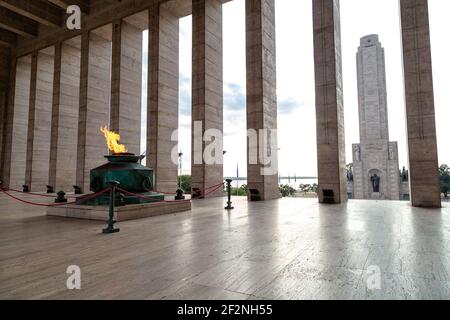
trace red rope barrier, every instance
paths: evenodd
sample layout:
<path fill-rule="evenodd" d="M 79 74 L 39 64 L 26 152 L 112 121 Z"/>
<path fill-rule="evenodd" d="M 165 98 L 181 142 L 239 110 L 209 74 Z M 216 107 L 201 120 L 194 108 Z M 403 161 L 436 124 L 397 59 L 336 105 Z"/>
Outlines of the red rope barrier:
<path fill-rule="evenodd" d="M 4 190 L 6 190 L 28 195 L 38 196 L 52 198 L 57 198 L 57 195 L 44 194 L 40 194 L 31 192 L 22 192 L 24 191 L 8 188 Z M 78 196 L 74 195 L 67 195 L 66 193 L 66 198 L 78 198 Z"/>
<path fill-rule="evenodd" d="M 209 187 L 205 188 L 205 191 L 213 188 L 219 187 L 224 185 L 223 181 L 222 183 Z"/>
<path fill-rule="evenodd" d="M 61 203 L 51 203 L 49 204 L 37 203 L 21 199 L 9 193 L 5 190 L 2 188 L 0 188 L 0 191 L 11 198 L 26 204 L 37 206 L 50 207 L 64 206 L 66 205 L 77 204 L 77 203 L 92 199 L 96 197 L 109 191 L 109 189 L 106 189 L 95 194 L 85 197 L 78 199 L 77 200 L 77 201 Z"/>
<path fill-rule="evenodd" d="M 55 195 L 44 194 L 40 194 L 31 192 L 25 192 L 18 190 L 9 188 L 7 189 L 3 189 L 6 190 L 11 191 L 24 194 L 36 196 L 46 197 L 51 198 L 49 197 L 53 198 L 57 198 L 56 197 Z"/>
<path fill-rule="evenodd" d="M 76 202 L 84 202 L 84 201 L 93 199 L 105 193 L 111 191 L 109 190 L 111 189 L 107 188 L 103 190 L 91 195 L 87 195 L 79 197 Z"/>
<path fill-rule="evenodd" d="M 159 202 L 172 203 L 177 202 L 175 203 L 184 202 L 188 202 L 192 200 L 158 200 L 147 196 L 143 196 L 139 194 L 133 193 L 124 189 L 117 187 L 117 190 L 129 195 L 135 196 L 142 199 L 152 202 Z M 223 187 L 223 183 L 204 189 L 206 190 L 210 190 L 202 196 L 198 198 L 196 198 L 196 200 L 203 199 L 208 195 L 218 190 L 222 187 Z"/>
<path fill-rule="evenodd" d="M 144 200 L 149 201 L 155 203 L 159 203 L 164 202 L 168 203 L 175 202 L 188 202 L 191 200 L 160 200 L 152 198 L 152 197 L 140 195 L 140 194 L 133 193 L 121 188 L 117 187 L 117 190 L 129 195 L 135 196 Z"/>
<path fill-rule="evenodd" d="M 178 193 L 167 192 L 157 191 L 159 190 L 154 190 L 150 192 L 155 193 L 157 193 L 167 195 L 175 195 Z M 223 186 L 224 183 L 220 183 L 220 184 L 209 187 L 204 189 L 203 191 L 206 191 L 211 189 L 214 188 L 221 186 Z"/>
<path fill-rule="evenodd" d="M 223 187 L 223 183 L 219 185 L 214 189 L 210 191 L 205 193 L 206 194 L 201 197 L 196 199 L 203 199 L 210 194 L 211 194 L 220 189 L 220 187 Z"/>
<path fill-rule="evenodd" d="M 205 188 L 204 190 L 200 190 L 202 195 L 198 197 L 195 198 L 196 200 L 205 198 L 208 195 L 216 191 L 221 187 L 223 187 L 224 183 L 220 183 L 220 184 L 213 186 Z M 207 191 L 210 190 L 212 191 Z"/>
<path fill-rule="evenodd" d="M 50 197 L 55 198 L 55 196 L 40 194 L 32 193 L 28 193 L 21 191 L 13 189 L 7 189 L 0 188 L 1 193 L 2 192 L 11 198 L 26 204 L 37 206 L 49 207 L 53 207 L 62 206 L 80 203 L 97 197 L 109 191 L 109 189 L 105 189 L 97 193 L 87 196 L 80 197 L 75 201 L 71 202 L 46 204 L 42 203 L 37 203 L 22 199 L 19 198 L 7 192 L 10 191 L 37 196 Z M 130 192 L 124 189 L 118 187 L 117 190 L 133 196 L 153 202 L 161 202 L 172 203 L 189 202 L 192 200 L 158 200 L 151 197 L 145 196 L 138 194 Z M 197 200 L 202 199 L 220 189 L 220 187 L 223 187 L 223 183 L 217 185 L 206 188 L 205 187 L 204 191 L 210 190 L 203 195 L 203 196 L 196 198 Z M 177 193 L 165 193 L 168 195 L 173 195 Z"/>

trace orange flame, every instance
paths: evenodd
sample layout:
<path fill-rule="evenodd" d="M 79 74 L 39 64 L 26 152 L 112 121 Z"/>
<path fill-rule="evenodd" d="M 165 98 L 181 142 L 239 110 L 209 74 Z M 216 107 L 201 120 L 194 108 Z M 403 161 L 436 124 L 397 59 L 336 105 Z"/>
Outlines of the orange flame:
<path fill-rule="evenodd" d="M 120 134 L 119 134 L 115 132 L 111 131 L 105 126 L 106 127 L 101 127 L 100 130 L 104 135 L 107 144 L 110 151 L 115 154 L 126 153 L 127 153 L 127 150 L 125 146 L 121 144 L 119 144 L 120 138 Z"/>

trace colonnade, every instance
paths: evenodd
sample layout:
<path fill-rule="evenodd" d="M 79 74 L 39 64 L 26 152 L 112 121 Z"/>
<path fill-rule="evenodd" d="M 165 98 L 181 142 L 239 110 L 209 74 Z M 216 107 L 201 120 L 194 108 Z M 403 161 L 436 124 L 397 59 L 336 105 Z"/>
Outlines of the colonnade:
<path fill-rule="evenodd" d="M 0 95 L 0 102 L 7 106 L 1 128 L 2 180 L 5 186 L 20 188 L 24 183 L 34 191 L 43 191 L 47 185 L 68 191 L 75 184 L 87 192 L 89 188 L 89 170 L 104 163 L 103 155 L 108 152 L 99 128 L 107 124 L 122 135 L 122 141 L 132 153 L 139 153 L 141 127 L 142 31 L 149 29 L 148 54 L 148 97 L 147 164 L 155 169 L 155 189 L 173 192 L 177 186 L 177 164 L 172 161 L 172 151 L 177 142 L 172 140 L 172 134 L 178 127 L 179 17 L 171 1 L 149 1 L 149 7 L 131 16 L 113 19 L 104 25 L 91 30 L 82 30 L 81 34 L 25 55 L 12 58 L 8 95 Z M 400 0 L 410 171 L 412 205 L 434 207 L 440 207 L 438 167 L 427 0 Z M 314 44 L 319 190 L 319 201 L 338 203 L 346 201 L 345 148 L 343 91 L 339 0 L 313 0 Z M 192 121 L 202 123 L 201 130 L 216 129 L 223 132 L 223 83 L 222 0 L 192 0 Z M 277 129 L 275 0 L 246 0 L 247 129 Z M 248 163 L 248 188 L 257 192 L 262 201 L 278 198 L 278 174 L 262 175 L 264 164 Z M 192 187 L 201 189 L 221 183 L 223 178 L 223 165 L 192 161 Z M 197 143 L 192 142 L 192 153 L 204 151 L 209 142 Z M 272 146 L 270 157 L 276 162 L 277 154 L 276 141 L 264 141 Z M 268 148 L 260 143 L 247 150 L 260 155 L 260 148 Z"/>

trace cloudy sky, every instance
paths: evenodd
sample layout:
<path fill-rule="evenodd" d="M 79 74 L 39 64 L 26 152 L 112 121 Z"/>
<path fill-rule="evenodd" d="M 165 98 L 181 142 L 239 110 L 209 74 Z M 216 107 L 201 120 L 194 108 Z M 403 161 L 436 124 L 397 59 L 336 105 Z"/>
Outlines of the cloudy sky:
<path fill-rule="evenodd" d="M 295 174 L 305 176 L 317 176 L 316 155 L 314 92 L 314 73 L 312 19 L 312 0 L 276 0 L 277 72 L 278 116 L 280 156 L 280 171 L 282 175 Z M 386 54 L 387 82 L 390 140 L 399 142 L 400 167 L 407 164 L 404 106 L 404 97 L 398 2 L 391 0 L 341 0 L 341 17 L 342 33 L 347 162 L 351 162 L 351 144 L 359 142 L 357 89 L 355 56 L 361 37 L 368 34 L 378 34 Z M 235 0 L 223 5 L 224 85 L 224 124 L 225 176 L 234 176 L 238 162 L 241 177 L 246 174 L 245 75 L 245 0 Z M 450 29 L 446 16 L 450 9 L 450 0 L 429 0 L 434 73 L 439 155 L 441 163 L 450 163 L 450 150 L 447 146 L 449 133 L 444 119 L 450 119 L 450 97 L 448 77 L 450 73 L 450 62 L 448 58 L 448 44 L 442 39 L 447 39 Z M 190 165 L 191 73 L 191 17 L 180 19 L 180 117 L 179 146 L 184 151 L 183 164 L 183 172 L 188 173 Z"/>

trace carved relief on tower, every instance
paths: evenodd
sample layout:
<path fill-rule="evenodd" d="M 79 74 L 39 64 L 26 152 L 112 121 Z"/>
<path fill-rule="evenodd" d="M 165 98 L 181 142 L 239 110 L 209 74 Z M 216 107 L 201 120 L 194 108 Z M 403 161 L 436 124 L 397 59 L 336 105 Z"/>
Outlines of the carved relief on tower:
<path fill-rule="evenodd" d="M 359 144 L 354 144 L 353 147 L 353 160 L 354 162 L 358 162 L 361 161 L 361 149 Z"/>
<path fill-rule="evenodd" d="M 397 143 L 393 142 L 390 142 L 389 145 L 388 150 L 388 154 L 389 160 L 398 160 L 398 150 Z"/>

